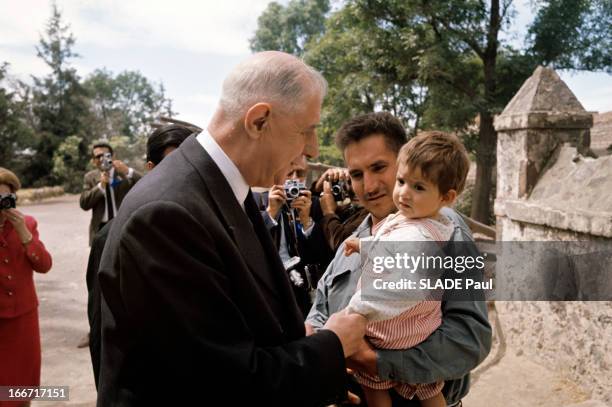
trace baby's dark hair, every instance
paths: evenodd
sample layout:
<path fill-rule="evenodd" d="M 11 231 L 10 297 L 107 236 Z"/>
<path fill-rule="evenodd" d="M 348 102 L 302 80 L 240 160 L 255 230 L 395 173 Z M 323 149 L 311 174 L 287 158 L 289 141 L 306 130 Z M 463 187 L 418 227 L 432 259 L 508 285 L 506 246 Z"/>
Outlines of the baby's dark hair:
<path fill-rule="evenodd" d="M 441 194 L 446 194 L 449 190 L 454 189 L 458 195 L 463 191 L 470 165 L 467 152 L 461 141 L 454 135 L 438 131 L 429 131 L 420 133 L 405 144 L 400 150 L 398 157 L 398 164 L 405 165 L 410 169 L 420 169 L 422 175 L 431 182 L 436 184 Z"/>

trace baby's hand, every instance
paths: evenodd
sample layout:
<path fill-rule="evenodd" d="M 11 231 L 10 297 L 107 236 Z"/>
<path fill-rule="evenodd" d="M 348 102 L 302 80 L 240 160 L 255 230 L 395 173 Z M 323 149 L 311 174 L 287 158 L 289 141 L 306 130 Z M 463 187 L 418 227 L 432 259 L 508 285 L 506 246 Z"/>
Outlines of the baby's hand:
<path fill-rule="evenodd" d="M 359 243 L 359 239 L 354 237 L 350 237 L 352 238 L 348 238 L 345 242 L 344 255 L 348 256 L 354 253 L 358 253 L 360 252 Z"/>

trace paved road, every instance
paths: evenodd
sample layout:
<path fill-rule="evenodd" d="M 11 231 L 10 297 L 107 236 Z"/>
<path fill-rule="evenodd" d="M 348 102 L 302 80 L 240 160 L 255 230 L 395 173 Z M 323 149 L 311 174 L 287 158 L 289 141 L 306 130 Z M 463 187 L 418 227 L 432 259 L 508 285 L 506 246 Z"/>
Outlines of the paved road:
<path fill-rule="evenodd" d="M 70 399 L 69 403 L 36 402 L 32 405 L 48 407 L 54 405 L 95 406 L 96 394 L 88 349 L 77 349 L 76 344 L 88 331 L 86 308 L 87 295 L 85 280 L 85 272 L 89 250 L 87 235 L 90 212 L 83 212 L 78 205 L 78 196 L 68 195 L 37 204 L 24 206 L 19 209 L 37 219 L 41 239 L 53 257 L 53 267 L 47 275 L 36 274 L 35 280 L 40 304 L 39 308 L 42 343 L 42 370 L 41 385 L 70 386 Z"/>

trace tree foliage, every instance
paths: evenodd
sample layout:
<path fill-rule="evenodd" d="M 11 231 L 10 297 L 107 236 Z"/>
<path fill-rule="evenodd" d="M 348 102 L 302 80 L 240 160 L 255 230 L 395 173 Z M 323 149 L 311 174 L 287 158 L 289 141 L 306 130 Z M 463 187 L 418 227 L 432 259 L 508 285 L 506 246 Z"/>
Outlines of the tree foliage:
<path fill-rule="evenodd" d="M 36 119 L 35 130 L 38 141 L 34 158 L 25 174 L 25 184 L 43 185 L 64 180 L 53 176 L 53 159 L 55 152 L 63 141 L 70 136 L 79 136 L 83 138 L 90 138 L 87 102 L 87 94 L 81 83 L 75 68 L 71 67 L 71 60 L 79 56 L 72 51 L 76 40 L 67 26 L 62 21 L 61 14 L 56 5 L 52 3 L 52 13 L 45 30 L 44 34 L 40 39 L 36 54 L 47 64 L 51 71 L 49 75 L 41 78 L 33 77 L 34 85 L 32 89 L 32 108 Z"/>
<path fill-rule="evenodd" d="M 26 116 L 27 103 L 19 97 L 17 93 L 8 82 L 8 64 L 3 62 L 0 66 L 0 166 L 14 168 L 19 168 L 21 164 L 16 154 L 25 148 L 33 142 L 33 133 L 27 125 Z"/>
<path fill-rule="evenodd" d="M 97 69 L 85 80 L 84 85 L 89 94 L 90 109 L 93 116 L 92 121 L 95 133 L 101 138 L 108 139 L 117 134 L 125 135 L 133 142 L 146 133 L 149 124 L 160 115 L 173 116 L 171 100 L 167 98 L 162 84 L 156 84 L 152 82 L 137 71 L 124 71 L 115 76 L 112 72 L 105 69 Z"/>
<path fill-rule="evenodd" d="M 527 40 L 530 47 L 529 50 L 533 57 L 544 65 L 551 65 L 558 69 L 603 70 L 612 74 L 612 17 L 612 0 L 557 0 L 553 1 L 537 1 L 538 10 L 533 25 L 529 28 Z"/>
<path fill-rule="evenodd" d="M 58 179 L 64 180 L 64 186 L 67 191 L 72 192 L 78 192 L 82 187 L 82 177 L 83 159 L 88 156 L 88 151 L 82 137 L 76 135 L 72 135 L 65 138 L 55 151 L 53 157 L 53 175 Z"/>
<path fill-rule="evenodd" d="M 277 50 L 296 55 L 302 55 L 308 42 L 322 33 L 325 27 L 325 17 L 330 9 L 329 0 L 290 0 L 286 7 L 276 2 L 271 2 L 258 19 L 258 29 L 255 34 L 250 40 L 250 46 L 253 51 Z"/>

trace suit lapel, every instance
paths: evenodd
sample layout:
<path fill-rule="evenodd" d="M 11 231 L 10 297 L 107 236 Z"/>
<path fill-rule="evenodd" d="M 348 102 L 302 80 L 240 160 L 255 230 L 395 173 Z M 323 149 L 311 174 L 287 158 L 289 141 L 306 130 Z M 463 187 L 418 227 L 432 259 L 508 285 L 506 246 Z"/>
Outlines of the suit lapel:
<path fill-rule="evenodd" d="M 182 143 L 180 150 L 197 171 L 209 191 L 221 220 L 227 227 L 243 258 L 254 276 L 267 290 L 274 297 L 279 298 L 279 288 L 273 274 L 277 273 L 279 260 L 274 255 L 270 256 L 269 252 L 260 241 L 251 222 L 238 202 L 228 182 L 210 156 L 202 147 L 193 135 Z M 261 224 L 254 225 L 266 232 L 263 222 L 260 218 Z M 261 256 L 262 252 L 266 252 L 266 256 Z"/>

